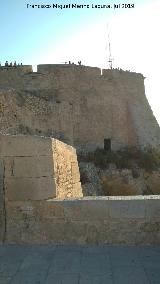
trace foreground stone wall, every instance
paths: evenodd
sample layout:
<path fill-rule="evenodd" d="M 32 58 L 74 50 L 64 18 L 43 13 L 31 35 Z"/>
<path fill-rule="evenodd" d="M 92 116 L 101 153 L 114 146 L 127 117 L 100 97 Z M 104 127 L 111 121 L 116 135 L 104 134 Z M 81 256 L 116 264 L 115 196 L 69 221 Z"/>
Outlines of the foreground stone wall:
<path fill-rule="evenodd" d="M 4 238 L 5 230 L 5 216 L 6 218 L 5 213 L 6 213 L 5 210 L 5 197 L 4 180 L 4 166 L 3 159 L 0 158 L 0 243 L 3 242 Z"/>
<path fill-rule="evenodd" d="M 135 145 L 142 146 L 147 144 L 156 145 L 160 144 L 160 130 L 145 96 L 144 83 L 144 77 L 140 74 L 132 72 L 127 72 L 114 69 L 110 70 L 102 70 L 102 75 L 100 69 L 92 67 L 71 65 L 54 65 L 39 65 L 37 72 L 29 72 L 23 68 L 20 74 L 20 69 L 12 70 L 4 70 L 0 72 L 0 128 L 2 133 L 16 134 L 20 133 L 23 134 L 51 136 L 60 140 L 79 149 L 93 150 L 98 147 L 104 148 L 104 139 L 111 139 L 112 147 L 114 150 L 127 145 Z"/>
<path fill-rule="evenodd" d="M 160 196 L 147 196 L 145 197 L 115 197 L 85 198 L 77 200 L 59 200 L 35 201 L 19 202 L 21 201 L 9 201 L 7 204 L 7 219 L 6 242 L 11 243 L 33 243 L 37 244 L 41 243 L 46 244 L 50 243 L 65 244 L 136 244 L 160 244 Z"/>
<path fill-rule="evenodd" d="M 33 136 L 20 136 L 0 135 L 0 242 L 13 243 L 31 243 L 39 244 L 43 243 L 72 244 L 81 244 L 90 243 L 97 244 L 101 243 L 110 244 L 160 244 L 160 196 L 108 197 L 82 198 L 82 192 L 81 185 L 79 181 L 79 172 L 75 149 L 55 139 Z"/>

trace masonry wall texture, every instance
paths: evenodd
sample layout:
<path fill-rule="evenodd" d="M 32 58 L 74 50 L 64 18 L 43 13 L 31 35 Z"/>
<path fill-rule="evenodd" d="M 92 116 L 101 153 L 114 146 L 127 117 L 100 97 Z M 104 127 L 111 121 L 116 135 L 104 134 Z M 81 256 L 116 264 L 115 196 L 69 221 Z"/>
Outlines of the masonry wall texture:
<path fill-rule="evenodd" d="M 119 198 L 115 197 L 85 198 L 81 199 L 65 200 L 30 201 L 11 201 L 7 202 L 7 225 L 5 242 L 9 243 L 48 244 L 48 243 L 61 244 L 129 244 L 135 245 L 154 244 L 160 244 L 160 198 L 156 196 L 146 196 L 144 197 L 139 197 Z"/>
<path fill-rule="evenodd" d="M 22 135 L 17 136 L 5 135 L 0 135 L 0 157 L 4 165 L 3 182 L 5 189 L 5 200 L 8 201 L 43 200 L 56 197 L 62 198 L 71 197 L 81 197 L 82 194 L 79 171 L 76 153 L 74 148 L 54 139 L 35 136 L 26 136 Z"/>
<path fill-rule="evenodd" d="M 4 240 L 5 226 L 5 199 L 4 182 L 4 164 L 2 159 L 0 157 L 0 243 Z"/>
<path fill-rule="evenodd" d="M 28 136 L 20 135 L 16 136 L 6 135 L 0 135 L 0 175 L 1 179 L 0 188 L 0 243 L 11 243 L 46 244 L 50 243 L 59 244 L 98 244 L 102 243 L 107 244 L 160 244 L 160 196 L 113 197 L 82 198 L 82 191 L 79 179 L 79 172 L 75 149 L 55 139 L 33 136 Z"/>
<path fill-rule="evenodd" d="M 67 145 L 62 142 L 55 139 L 35 136 L 29 136 L 19 135 L 15 136 L 7 135 L 0 135 L 0 242 L 4 241 L 6 233 L 6 226 L 7 222 L 10 222 L 10 217 L 6 208 L 8 208 L 8 204 L 13 204 L 18 201 L 24 203 L 30 200 L 35 201 L 46 200 L 57 197 L 59 198 L 82 197 L 82 192 L 77 158 L 75 149 L 71 146 Z"/>
<path fill-rule="evenodd" d="M 0 68 L 0 128 L 2 133 L 17 134 L 25 134 L 51 136 L 76 147 L 77 150 L 82 149 L 92 150 L 98 147 L 104 148 L 104 139 L 111 139 L 112 145 L 112 149 L 116 150 L 121 147 L 129 145 L 143 146 L 149 144 L 156 146 L 160 144 L 160 129 L 154 117 L 145 95 L 144 84 L 144 78 L 141 74 L 114 69 L 110 70 L 102 70 L 102 74 L 100 68 L 72 65 L 38 65 L 37 72 L 32 72 L 32 66 L 27 66 L 14 68 Z"/>

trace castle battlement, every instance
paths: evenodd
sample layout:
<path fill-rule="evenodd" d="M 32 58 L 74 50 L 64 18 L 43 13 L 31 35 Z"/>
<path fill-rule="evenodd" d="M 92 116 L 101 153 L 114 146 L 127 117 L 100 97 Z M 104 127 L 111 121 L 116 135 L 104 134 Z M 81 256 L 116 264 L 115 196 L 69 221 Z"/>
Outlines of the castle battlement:
<path fill-rule="evenodd" d="M 29 72 L 33 72 L 32 65 L 17 65 L 15 66 L 0 66 L 0 75 L 1 73 L 2 72 L 6 72 L 4 71 L 8 72 L 6 71 L 13 72 L 17 72 L 22 73 Z"/>
<path fill-rule="evenodd" d="M 30 75 L 43 74 L 52 74 L 61 76 L 62 71 L 69 74 L 72 72 L 73 74 L 78 75 L 79 73 L 85 75 L 95 78 L 95 77 L 100 78 L 115 78 L 122 77 L 139 78 L 144 79 L 144 76 L 140 73 L 133 72 L 126 70 L 127 71 L 118 68 L 108 69 L 101 69 L 101 68 L 82 65 L 72 64 L 40 64 L 38 65 L 37 66 L 37 72 L 33 72 L 33 70 L 32 65 L 26 65 L 6 66 L 0 66 L 0 77 L 1 75 L 2 77 L 5 72 L 10 72 L 6 75 L 8 76 L 15 73 L 16 74 L 23 75 L 26 73 L 34 73 Z M 59 70 L 59 74 L 57 74 L 58 72 Z"/>

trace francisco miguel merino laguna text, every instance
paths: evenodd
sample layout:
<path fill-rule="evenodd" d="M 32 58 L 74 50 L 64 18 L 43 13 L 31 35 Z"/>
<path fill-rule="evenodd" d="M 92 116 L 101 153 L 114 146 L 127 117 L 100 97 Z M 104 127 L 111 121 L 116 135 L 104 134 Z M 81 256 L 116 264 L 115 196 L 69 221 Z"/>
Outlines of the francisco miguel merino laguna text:
<path fill-rule="evenodd" d="M 115 8 L 113 9 L 120 8 L 134 8 L 134 4 L 112 4 L 114 5 L 106 4 L 107 5 L 99 4 L 80 4 L 82 5 L 76 4 L 53 4 L 55 3 L 47 5 L 41 4 L 36 5 L 32 4 L 27 4 L 27 8 L 45 8 L 62 9 L 66 9 L 70 8 L 74 9 L 75 8 L 79 9 L 88 8 L 96 8 L 100 9 L 109 8 Z"/>

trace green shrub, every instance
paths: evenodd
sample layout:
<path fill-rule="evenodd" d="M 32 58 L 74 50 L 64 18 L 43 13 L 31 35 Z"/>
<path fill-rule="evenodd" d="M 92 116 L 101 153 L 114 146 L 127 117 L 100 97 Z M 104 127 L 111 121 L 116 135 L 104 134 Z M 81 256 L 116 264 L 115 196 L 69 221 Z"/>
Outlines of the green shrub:
<path fill-rule="evenodd" d="M 136 164 L 138 167 L 143 168 L 147 171 L 151 172 L 160 168 L 160 152 L 155 149 L 151 147 L 146 147 L 144 150 L 133 147 L 127 147 L 117 151 L 105 151 L 107 150 L 97 148 L 94 152 L 90 152 L 85 154 L 79 154 L 78 156 L 78 160 L 81 161 L 92 162 L 97 166 L 103 169 L 108 168 L 108 167 L 110 163 L 114 163 L 117 167 L 117 168 L 122 169 L 126 168 L 131 169 Z"/>

